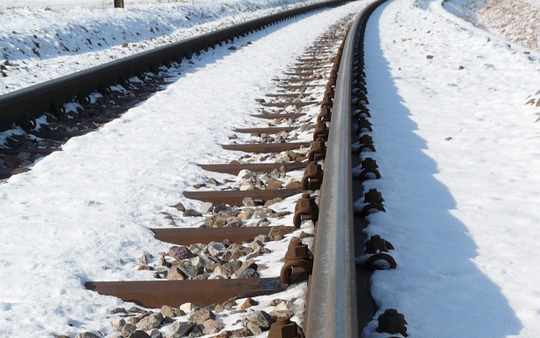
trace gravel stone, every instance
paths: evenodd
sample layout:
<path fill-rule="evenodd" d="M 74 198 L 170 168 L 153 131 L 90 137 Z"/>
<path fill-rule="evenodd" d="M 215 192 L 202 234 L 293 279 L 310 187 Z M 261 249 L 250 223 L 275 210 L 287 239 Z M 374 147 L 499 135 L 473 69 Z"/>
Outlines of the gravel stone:
<path fill-rule="evenodd" d="M 189 303 L 185 303 L 181 305 L 180 304 L 179 310 L 180 310 L 187 314 L 188 313 L 192 311 L 194 307 L 193 304 L 188 302 Z"/>
<path fill-rule="evenodd" d="M 229 206 L 230 205 L 225 204 L 220 204 L 214 207 L 214 213 L 220 213 L 218 212 L 229 211 L 233 209 Z"/>
<path fill-rule="evenodd" d="M 164 318 L 162 314 L 160 313 L 153 313 L 148 316 L 144 318 L 136 325 L 138 330 L 153 330 L 151 329 L 156 328 L 160 327 L 161 323 L 162 323 Z"/>
<path fill-rule="evenodd" d="M 189 261 L 183 261 L 178 267 L 182 273 L 188 277 L 189 278 L 193 279 L 200 275 L 204 273 L 204 267 L 201 265 L 194 265 L 189 262 Z"/>
<path fill-rule="evenodd" d="M 246 269 L 250 268 L 256 270 L 257 270 L 257 265 L 255 261 L 251 259 L 247 259 L 249 260 L 244 261 L 241 266 L 237 271 L 238 274 Z"/>
<path fill-rule="evenodd" d="M 186 278 L 186 276 L 185 276 L 180 268 L 176 266 L 172 266 L 167 272 L 167 279 L 170 280 L 185 280 Z"/>
<path fill-rule="evenodd" d="M 141 314 L 145 314 L 148 312 L 145 310 L 134 306 L 129 309 L 129 312 L 137 313 Z"/>
<path fill-rule="evenodd" d="M 159 259 L 157 264 L 158 266 L 170 268 L 172 266 L 170 262 L 167 261 L 164 254 L 162 254 Z"/>
<path fill-rule="evenodd" d="M 303 187 L 301 183 L 302 182 L 296 181 L 292 181 L 286 185 L 286 189 L 302 189 Z"/>
<path fill-rule="evenodd" d="M 173 207 L 177 209 L 178 211 L 182 212 L 186 210 L 184 205 L 181 203 L 179 203 L 173 206 Z"/>
<path fill-rule="evenodd" d="M 270 315 L 264 311 L 255 311 L 247 314 L 242 320 L 242 325 L 250 330 L 254 334 L 260 334 L 264 331 L 269 330 L 271 325 L 274 321 Z"/>
<path fill-rule="evenodd" d="M 203 325 L 204 325 L 203 333 L 206 334 L 213 334 L 217 333 L 223 329 L 225 328 L 225 324 L 221 321 L 219 320 L 209 319 L 205 321 L 204 321 Z"/>
<path fill-rule="evenodd" d="M 210 242 L 207 247 L 208 251 L 209 254 L 214 257 L 218 257 L 222 255 L 227 249 L 227 248 L 224 243 L 220 242 L 218 242 L 212 241 L 214 242 Z"/>
<path fill-rule="evenodd" d="M 150 338 L 152 337 L 145 332 L 146 331 L 141 330 L 137 330 L 128 337 L 130 338 Z"/>
<path fill-rule="evenodd" d="M 236 274 L 237 279 L 248 279 L 259 278 L 259 274 L 258 273 L 255 269 L 249 268 L 248 268 Z"/>
<path fill-rule="evenodd" d="M 238 216 L 239 219 L 243 221 L 246 221 L 250 219 L 253 215 L 253 211 L 249 212 L 249 211 L 244 210 L 244 212 L 240 213 Z"/>
<path fill-rule="evenodd" d="M 75 338 L 100 338 L 100 337 L 90 332 L 84 332 L 76 335 Z"/>
<path fill-rule="evenodd" d="M 134 324 L 130 323 L 126 323 L 122 328 L 121 332 L 121 336 L 125 338 L 129 338 L 131 334 L 135 332 L 137 329 L 137 328 Z"/>
<path fill-rule="evenodd" d="M 203 266 L 203 267 L 209 264 L 214 263 L 215 263 L 214 260 L 215 259 L 217 258 L 212 259 L 212 257 L 208 256 L 205 254 L 200 254 L 196 256 L 196 257 L 189 259 L 189 263 L 190 263 L 195 266 Z"/>
<path fill-rule="evenodd" d="M 208 183 L 213 185 L 218 186 L 222 185 L 222 183 L 218 181 L 214 178 L 209 178 L 208 181 Z"/>
<path fill-rule="evenodd" d="M 110 309 L 109 314 L 119 314 L 117 313 L 127 314 L 127 310 L 124 308 L 116 308 L 111 310 Z"/>
<path fill-rule="evenodd" d="M 253 250 L 257 250 L 264 247 L 265 246 L 264 243 L 258 240 L 255 240 L 251 242 L 250 245 Z"/>
<path fill-rule="evenodd" d="M 210 202 L 205 202 L 203 203 L 202 203 L 200 208 L 201 212 L 206 213 L 212 212 L 213 208 L 213 204 Z"/>
<path fill-rule="evenodd" d="M 163 336 L 159 330 L 158 329 L 154 329 L 149 332 L 149 336 L 152 338 L 163 338 Z"/>
<path fill-rule="evenodd" d="M 252 322 L 248 322 L 246 325 L 247 329 L 254 335 L 258 335 L 262 334 L 263 331 L 261 327 Z"/>
<path fill-rule="evenodd" d="M 225 227 L 240 227 L 243 225 L 242 220 L 237 217 L 232 217 L 227 220 L 227 225 L 226 223 Z"/>
<path fill-rule="evenodd" d="M 266 189 L 269 190 L 277 190 L 282 188 L 283 183 L 279 180 L 274 178 L 271 178 L 266 181 Z"/>
<path fill-rule="evenodd" d="M 239 329 L 238 329 L 231 331 L 232 333 L 231 337 L 247 337 L 252 335 L 248 328 L 241 328 Z"/>
<path fill-rule="evenodd" d="M 255 202 L 254 202 L 253 198 L 249 197 L 245 197 L 242 201 L 242 203 L 244 206 L 251 207 L 255 206 Z"/>
<path fill-rule="evenodd" d="M 237 176 L 238 179 L 243 180 L 243 181 L 248 180 L 255 177 L 255 174 L 251 171 L 246 169 L 242 169 Z"/>
<path fill-rule="evenodd" d="M 241 309 L 245 310 L 251 307 L 260 304 L 257 301 L 249 297 L 241 304 Z"/>
<path fill-rule="evenodd" d="M 242 262 L 238 260 L 234 260 L 226 263 L 219 268 L 219 269 L 222 273 L 223 274 L 229 277 L 233 275 L 242 265 Z"/>
<path fill-rule="evenodd" d="M 211 319 L 215 319 L 215 314 L 207 308 L 204 308 L 193 311 L 192 312 L 188 318 L 189 321 L 194 322 L 198 324 L 203 324 L 206 320 Z"/>
<path fill-rule="evenodd" d="M 113 329 L 119 332 L 121 331 L 123 327 L 126 323 L 125 319 L 121 318 L 119 318 L 112 321 L 112 325 Z"/>
<path fill-rule="evenodd" d="M 282 239 L 287 234 L 293 231 L 291 230 L 286 230 L 286 228 L 280 227 L 272 227 L 269 232 L 269 236 L 275 240 L 278 238 Z"/>
<path fill-rule="evenodd" d="M 179 338 L 187 336 L 196 326 L 196 324 L 195 323 L 174 321 L 175 322 L 170 325 L 167 330 L 167 338 Z"/>
<path fill-rule="evenodd" d="M 259 235 L 254 238 L 254 241 L 257 241 L 263 243 L 269 242 L 271 240 L 270 236 L 262 234 L 263 235 Z M 253 246 L 252 247 L 253 249 Z"/>
<path fill-rule="evenodd" d="M 236 216 L 241 213 L 239 212 L 235 214 L 225 211 L 221 211 L 213 216 L 205 218 L 205 227 L 233 227 L 242 226 L 242 221 Z"/>
<path fill-rule="evenodd" d="M 198 217 L 202 216 L 202 213 L 192 209 L 188 209 L 184 211 L 183 214 L 184 217 Z"/>
<path fill-rule="evenodd" d="M 264 205 L 266 207 L 267 207 L 282 201 L 283 199 L 279 197 L 277 197 L 266 201 Z"/>
<path fill-rule="evenodd" d="M 171 317 L 169 318 L 176 317 L 176 310 L 173 308 L 167 305 L 163 305 L 160 310 L 161 314 L 165 317 Z"/>
<path fill-rule="evenodd" d="M 185 246 L 173 246 L 169 248 L 168 256 L 169 256 L 178 260 L 181 260 L 191 258 L 196 256 Z"/>

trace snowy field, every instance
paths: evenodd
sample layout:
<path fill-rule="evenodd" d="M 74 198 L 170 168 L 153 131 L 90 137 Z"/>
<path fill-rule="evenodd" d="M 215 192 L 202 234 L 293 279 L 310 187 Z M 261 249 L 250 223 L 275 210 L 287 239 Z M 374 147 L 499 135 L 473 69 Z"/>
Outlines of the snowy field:
<path fill-rule="evenodd" d="M 367 73 L 376 151 L 373 155 L 381 167 L 382 179 L 368 183 L 382 192 L 387 212 L 371 215 L 368 233 L 379 234 L 394 244 L 398 270 L 376 272 L 373 277 L 373 296 L 382 310 L 393 306 L 406 315 L 409 338 L 502 337 L 538 338 L 540 330 L 540 275 L 535 261 L 539 239 L 540 167 L 539 76 L 540 53 L 506 40 L 504 36 L 475 27 L 456 14 L 473 19 L 477 8 L 465 0 L 422 0 L 393 0 L 375 12 L 367 30 Z M 329 25 L 364 6 L 362 1 L 339 8 L 315 13 L 236 41 L 236 52 L 222 46 L 180 66 L 176 82 L 124 116 L 93 133 L 70 140 L 60 151 L 38 162 L 29 173 L 18 175 L 0 186 L 0 337 L 46 337 L 90 331 L 113 337 L 108 310 L 123 305 L 119 300 L 86 291 L 82 285 L 88 280 L 142 279 L 148 276 L 135 270 L 137 259 L 143 251 L 164 252 L 167 246 L 154 240 L 148 228 L 168 225 L 161 213 L 182 199 L 181 195 L 194 181 L 207 179 L 209 174 L 196 167 L 196 162 L 226 162 L 233 155 L 223 153 L 218 144 L 227 143 L 230 131 L 222 126 L 250 123 L 256 99 L 272 88 L 271 80 Z M 105 1 L 87 1 L 84 6 L 74 6 L 72 1 L 58 0 L 45 8 L 42 1 L 29 1 L 23 9 L 19 2 L 3 0 L 0 5 L 0 93 L 22 87 L 130 53 L 267 12 L 298 1 L 192 1 L 163 3 L 126 1 L 127 10 L 112 10 Z M 387 337 L 374 332 L 375 321 L 364 330 L 364 337 Z M 505 2 L 522 7 L 521 0 Z M 280 44 L 279 53 L 268 46 Z M 540 6 L 538 1 L 527 0 L 531 5 Z"/>

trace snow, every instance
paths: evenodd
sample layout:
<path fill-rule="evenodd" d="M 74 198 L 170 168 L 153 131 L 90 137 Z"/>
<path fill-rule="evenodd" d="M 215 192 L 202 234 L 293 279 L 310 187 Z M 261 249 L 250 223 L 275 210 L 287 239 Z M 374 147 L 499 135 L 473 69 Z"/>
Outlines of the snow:
<path fill-rule="evenodd" d="M 540 175 L 535 171 L 540 165 L 539 108 L 527 101 L 539 102 L 539 52 L 506 40 L 460 18 L 479 19 L 477 1 L 455 0 L 392 0 L 376 11 L 367 28 L 366 70 L 376 152 L 368 154 L 377 160 L 383 178 L 369 182 L 367 188 L 377 188 L 383 195 L 387 212 L 370 215 L 367 233 L 381 235 L 396 247 L 397 270 L 376 272 L 372 277 L 373 294 L 380 311 L 393 307 L 406 315 L 409 337 L 537 337 L 540 330 L 540 279 L 535 262 L 539 232 Z M 199 203 L 182 199 L 181 192 L 211 175 L 197 167 L 196 163 L 225 163 L 236 155 L 222 151 L 218 144 L 228 143 L 229 126 L 254 124 L 255 98 L 273 90 L 271 80 L 329 25 L 366 5 L 359 1 L 339 8 L 317 12 L 235 41 L 236 51 L 219 46 L 173 71 L 176 81 L 141 105 L 93 133 L 70 140 L 60 151 L 36 163 L 30 172 L 15 176 L 0 186 L 0 337 L 45 337 L 89 331 L 112 335 L 108 310 L 124 305 L 120 300 L 87 291 L 82 284 L 89 280 L 148 279 L 147 272 L 136 271 L 137 259 L 145 251 L 164 252 L 168 245 L 155 241 L 148 228 L 169 226 L 161 212 L 174 213 L 172 206 L 180 201 L 195 209 Z M 127 10 L 112 10 L 108 1 L 87 1 L 83 7 L 66 0 L 45 1 L 31 0 L 21 7 L 19 1 L 3 1 L 0 7 L 0 44 L 7 77 L 0 77 L 0 92 L 6 92 L 141 50 L 262 14 L 298 1 L 195 1 L 163 3 L 126 0 Z M 375 332 L 375 319 L 364 331 L 364 337 L 387 337 Z M 98 40 L 97 31 L 106 40 L 100 48 L 84 43 L 85 39 Z M 30 51 L 34 38 L 39 45 L 39 57 Z M 236 15 L 239 10 L 251 12 L 244 16 Z M 295 295 L 304 290 L 300 287 L 290 292 Z M 60 43 L 70 46 L 69 51 L 61 49 Z M 161 28 L 150 33 L 148 25 Z M 536 7 L 540 1 L 527 0 Z M 507 1 L 522 6 L 520 0 Z M 212 173 L 219 181 L 225 177 Z"/>
<path fill-rule="evenodd" d="M 377 10 L 367 28 L 367 80 L 377 153 L 371 154 L 381 166 L 382 180 L 369 181 L 368 188 L 377 188 L 383 195 L 387 212 L 370 215 L 369 234 L 379 234 L 396 246 L 397 270 L 376 272 L 372 281 L 374 298 L 381 309 L 396 308 L 406 316 L 410 337 L 536 337 L 540 329 L 538 315 L 540 308 L 538 280 L 534 258 L 540 234 L 537 229 L 540 178 L 536 172 L 540 157 L 540 135 L 533 112 L 525 103 L 525 98 L 539 89 L 534 77 L 540 69 L 538 53 L 526 54 L 507 45 L 504 41 L 474 28 L 455 17 L 450 21 L 438 0 L 417 8 L 404 1 L 394 1 Z M 367 337 L 377 324 L 373 322 L 366 330 Z"/>
<path fill-rule="evenodd" d="M 142 104 L 95 132 L 72 139 L 63 146 L 63 151 L 52 154 L 35 164 L 29 173 L 13 177 L 0 187 L 1 217 L 0 238 L 5 239 L 0 256 L 1 283 L 0 294 L 0 337 L 43 337 L 64 334 L 73 335 L 84 330 L 112 335 L 108 311 L 123 304 L 118 299 L 98 295 L 84 289 L 84 281 L 96 280 L 151 279 L 149 272 L 137 271 L 137 259 L 145 251 L 156 253 L 167 251 L 168 245 L 154 240 L 148 228 L 169 226 L 162 212 L 175 212 L 171 206 L 181 201 L 189 208 L 197 208 L 200 203 L 184 199 L 181 194 L 196 182 L 205 181 L 209 174 L 198 167 L 196 163 L 227 163 L 239 155 L 221 150 L 220 144 L 227 143 L 233 127 L 254 123 L 255 99 L 275 90 L 272 78 L 279 75 L 308 46 L 332 24 L 349 13 L 357 11 L 364 4 L 354 3 L 346 6 L 293 19 L 235 41 L 236 50 L 220 47 L 182 64 L 176 71 L 176 81 Z M 275 268 L 263 273 L 277 275 Z M 223 176 L 211 174 L 222 182 Z"/>

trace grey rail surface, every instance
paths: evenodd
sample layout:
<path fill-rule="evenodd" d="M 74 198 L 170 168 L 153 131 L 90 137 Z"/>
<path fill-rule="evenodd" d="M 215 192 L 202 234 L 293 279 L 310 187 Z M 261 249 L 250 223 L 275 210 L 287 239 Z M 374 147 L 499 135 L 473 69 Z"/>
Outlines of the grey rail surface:
<path fill-rule="evenodd" d="M 325 174 L 319 204 L 320 209 L 314 253 L 314 265 L 310 285 L 309 301 L 305 326 L 307 338 L 359 338 L 359 332 L 356 290 L 356 274 L 353 211 L 351 149 L 351 125 L 352 103 L 351 90 L 354 49 L 363 37 L 363 30 L 370 14 L 385 1 L 373 1 L 358 15 L 350 29 L 343 50 L 336 85 L 325 163 Z"/>

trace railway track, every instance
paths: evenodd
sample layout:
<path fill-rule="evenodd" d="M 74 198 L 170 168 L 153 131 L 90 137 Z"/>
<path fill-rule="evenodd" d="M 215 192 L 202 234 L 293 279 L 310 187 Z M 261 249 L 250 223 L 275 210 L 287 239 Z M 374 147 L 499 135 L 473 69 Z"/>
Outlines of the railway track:
<path fill-rule="evenodd" d="M 240 24 L 135 55 L 0 96 L 0 131 L 16 126 L 20 127 L 25 133 L 9 136 L 0 148 L 0 179 L 7 178 L 14 174 L 27 171 L 29 166 L 42 156 L 61 150 L 61 144 L 69 138 L 87 133 L 118 117 L 128 109 L 142 102 L 161 88 L 172 75 L 167 71 L 168 67 L 178 68 L 180 62 L 209 49 L 289 18 L 324 7 L 337 5 L 340 1 L 334 0 L 290 10 Z"/>
<path fill-rule="evenodd" d="M 363 71 L 362 34 L 370 13 L 384 1 L 371 1 L 355 20 L 348 18 L 330 29 L 275 81 L 275 90 L 258 100 L 258 109 L 253 115 L 261 123 L 236 128 L 230 144 L 224 144 L 222 149 L 240 154 L 236 161 L 229 163 L 198 163 L 205 170 L 233 175 L 237 178 L 221 182 L 214 180 L 195 185 L 193 190 L 183 192 L 184 198 L 202 201 L 199 210 L 189 209 L 180 202 L 173 207 L 198 227 L 180 228 L 173 214 L 166 214 L 174 227 L 152 229 L 157 239 L 171 244 L 168 252 L 141 253 L 138 269 L 151 278 L 143 281 L 87 281 L 87 289 L 139 304 L 135 307 L 112 309 L 110 319 L 121 337 L 174 337 L 212 335 L 219 337 L 240 337 L 268 333 L 268 337 L 359 337 L 359 331 L 374 321 L 373 317 L 378 312 L 376 332 L 407 335 L 404 317 L 393 309 L 376 309 L 369 291 L 369 275 L 371 270 L 394 268 L 396 264 L 389 252 L 394 246 L 377 235 L 367 239 L 362 231 L 371 212 L 384 212 L 384 199 L 375 189 L 364 193 L 362 182 L 380 177 L 377 165 L 368 155 L 376 149 L 369 133 L 372 128 Z M 49 100 L 45 105 L 53 108 L 47 115 L 48 123 L 43 125 L 35 119 L 37 113 L 21 108 L 24 112 L 6 119 L 7 123 L 17 122 L 26 134 L 7 139 L 9 146 L 1 150 L 5 178 L 22 170 L 41 156 L 60 150 L 63 142 L 71 137 L 87 133 L 116 118 L 154 93 L 171 78 L 164 67 L 161 72 L 115 75 L 123 79 L 121 86 L 105 87 L 102 81 L 100 94 L 77 93 L 77 108 L 71 111 L 58 108 L 58 102 Z M 357 210 L 353 210 L 353 204 L 363 198 L 364 204 Z M 276 263 L 266 256 L 281 257 L 276 275 Z M 201 50 L 217 42 L 201 43 Z M 286 293 L 294 295 L 289 300 L 280 297 Z M 230 324 L 229 317 L 239 318 Z M 0 105 L 13 99 L 0 100 Z M 41 111 L 44 103 L 36 103 Z"/>

